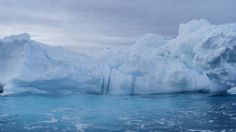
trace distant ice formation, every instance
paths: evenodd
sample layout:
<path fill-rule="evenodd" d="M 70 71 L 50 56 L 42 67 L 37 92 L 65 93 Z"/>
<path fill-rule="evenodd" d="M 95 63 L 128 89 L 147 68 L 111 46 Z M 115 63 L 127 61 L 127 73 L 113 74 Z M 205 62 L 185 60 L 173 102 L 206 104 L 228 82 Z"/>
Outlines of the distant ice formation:
<path fill-rule="evenodd" d="M 148 34 L 141 38 L 134 45 L 109 50 L 101 58 L 96 58 L 82 54 L 72 52 L 59 47 L 51 47 L 32 40 L 28 34 L 24 34 L 7 37 L 0 40 L 0 83 L 4 90 L 3 95 L 25 92 L 50 93 L 51 92 L 64 92 L 68 91 L 73 92 L 87 93 L 108 94 L 154 94 L 161 93 L 184 92 L 196 91 L 211 92 L 225 92 L 231 88 L 236 87 L 236 24 L 212 25 L 205 20 L 194 20 L 186 24 L 181 24 L 179 30 L 179 35 L 175 38 L 168 40 L 161 36 L 154 34 Z"/>

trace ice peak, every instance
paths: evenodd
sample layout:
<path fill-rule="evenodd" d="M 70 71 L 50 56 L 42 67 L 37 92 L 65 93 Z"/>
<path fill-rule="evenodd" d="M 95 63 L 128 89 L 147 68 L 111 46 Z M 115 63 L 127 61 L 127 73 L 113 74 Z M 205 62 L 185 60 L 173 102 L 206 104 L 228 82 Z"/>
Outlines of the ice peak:
<path fill-rule="evenodd" d="M 22 42 L 26 42 L 30 40 L 31 38 L 29 34 L 27 33 L 23 33 L 21 34 L 11 35 L 7 37 L 5 37 L 4 36 L 3 41 L 13 41 Z"/>
<path fill-rule="evenodd" d="M 189 22 L 184 24 L 180 24 L 179 29 L 179 35 L 183 35 L 188 33 L 193 32 L 197 30 L 211 25 L 207 20 L 203 19 L 195 19 Z"/>

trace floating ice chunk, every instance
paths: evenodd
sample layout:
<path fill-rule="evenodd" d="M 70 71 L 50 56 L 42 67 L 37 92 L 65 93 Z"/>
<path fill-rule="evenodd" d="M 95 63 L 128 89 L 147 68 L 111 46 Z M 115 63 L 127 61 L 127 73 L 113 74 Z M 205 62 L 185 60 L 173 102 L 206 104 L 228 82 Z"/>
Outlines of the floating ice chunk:
<path fill-rule="evenodd" d="M 74 92 L 108 94 L 149 94 L 179 92 L 201 91 L 210 92 L 225 92 L 229 89 L 236 86 L 236 24 L 212 25 L 205 20 L 194 20 L 186 24 L 180 25 L 179 34 L 176 38 L 166 40 L 163 36 L 152 34 L 148 34 L 138 40 L 134 45 L 119 47 L 110 50 L 101 57 L 94 58 L 80 53 L 75 53 L 59 47 L 51 47 L 32 40 L 28 34 L 15 35 L 5 38 L 0 41 L 0 83 L 4 90 L 3 94 L 20 91 L 24 92 L 31 88 L 33 92 L 40 92 L 36 90 L 46 91 L 52 93 L 64 90 L 70 90 Z"/>

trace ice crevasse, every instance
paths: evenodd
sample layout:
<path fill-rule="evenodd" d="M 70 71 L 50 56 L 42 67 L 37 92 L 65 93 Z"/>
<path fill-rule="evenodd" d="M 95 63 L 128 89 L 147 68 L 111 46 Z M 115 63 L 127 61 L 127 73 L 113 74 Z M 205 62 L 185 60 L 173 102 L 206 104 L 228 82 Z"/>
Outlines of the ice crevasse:
<path fill-rule="evenodd" d="M 189 21 L 191 22 L 185 24 L 181 24 L 179 28 L 179 32 L 177 37 L 170 39 L 154 34 L 148 34 L 137 40 L 135 44 L 128 46 L 111 49 L 98 59 L 91 56 L 80 53 L 76 53 L 59 47 L 51 47 L 32 40 L 28 34 L 15 35 L 4 38 L 0 40 L 0 87 L 3 91 L 2 95 L 26 92 L 47 93 L 58 93 L 73 92 L 86 93 L 109 94 L 154 94 L 161 93 L 184 92 L 198 91 L 207 92 L 225 92 L 231 88 L 236 88 L 236 24 L 232 24 L 212 25 L 204 19 Z"/>

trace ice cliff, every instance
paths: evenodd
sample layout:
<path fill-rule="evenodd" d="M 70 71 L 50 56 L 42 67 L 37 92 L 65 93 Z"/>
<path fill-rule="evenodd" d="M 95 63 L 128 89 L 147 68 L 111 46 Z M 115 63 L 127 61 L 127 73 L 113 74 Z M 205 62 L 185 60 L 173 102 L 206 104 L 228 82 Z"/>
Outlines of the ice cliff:
<path fill-rule="evenodd" d="M 134 44 L 129 46 L 112 49 L 107 52 L 101 57 L 96 59 L 90 56 L 73 52 L 57 47 L 51 47 L 32 40 L 29 35 L 24 34 L 7 37 L 0 40 L 0 85 L 4 90 L 2 95 L 23 92 L 43 92 L 43 93 L 72 91 L 71 92 L 115 94 L 154 94 L 159 93 L 182 92 L 196 91 L 209 92 L 225 92 L 231 88 L 236 87 L 236 24 L 212 25 L 205 20 L 194 20 L 188 23 L 180 25 L 178 36 L 172 39 L 165 39 L 164 37 L 154 34 L 148 34 L 141 38 Z"/>
<path fill-rule="evenodd" d="M 87 56 L 80 54 L 71 52 L 59 47 L 51 47 L 32 40 L 28 34 L 20 34 L 22 35 L 11 36 L 4 38 L 0 41 L 0 83 L 3 87 L 4 91 L 3 94 L 9 94 L 23 92 L 44 92 L 42 93 L 51 92 L 55 92 L 76 91 L 89 93 L 90 92 L 100 92 L 105 69 L 106 69 L 104 65 L 99 61 Z"/>

